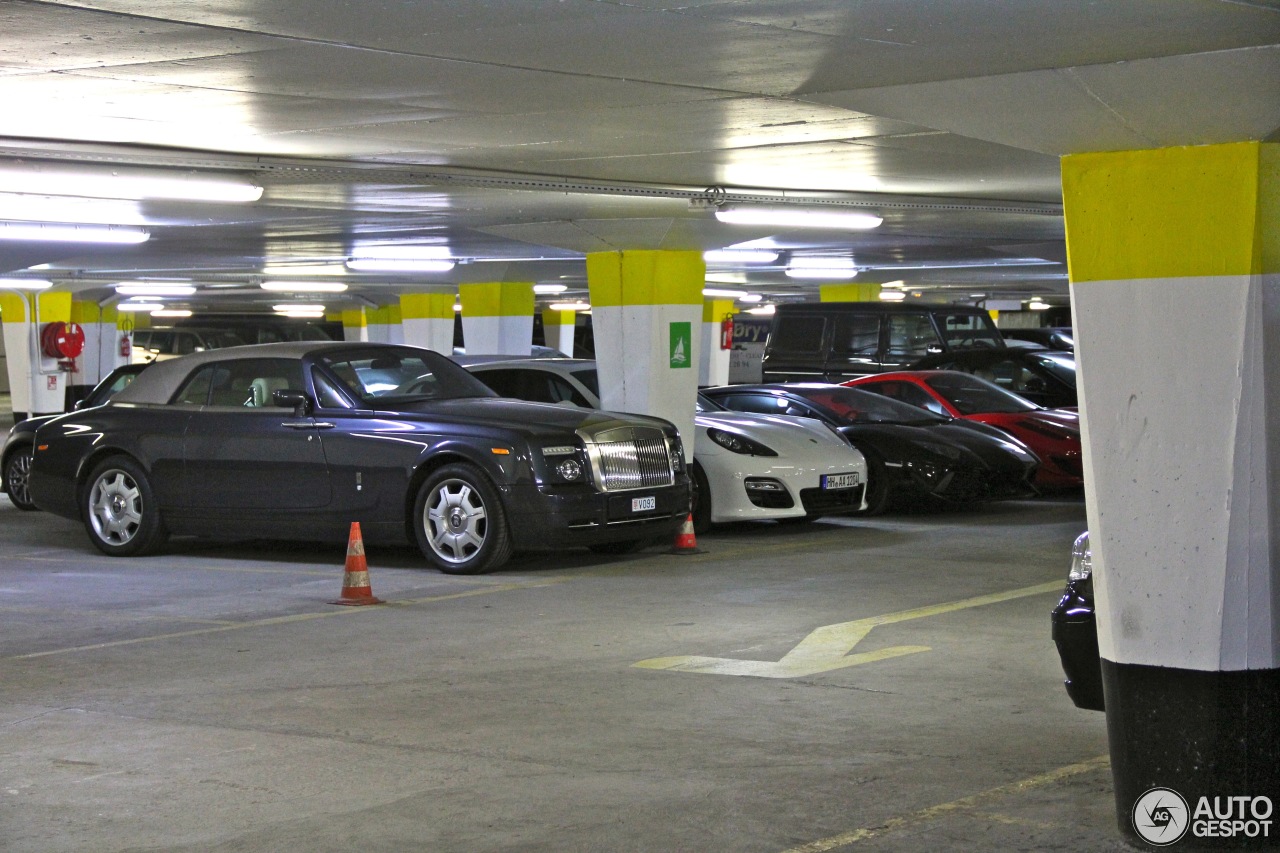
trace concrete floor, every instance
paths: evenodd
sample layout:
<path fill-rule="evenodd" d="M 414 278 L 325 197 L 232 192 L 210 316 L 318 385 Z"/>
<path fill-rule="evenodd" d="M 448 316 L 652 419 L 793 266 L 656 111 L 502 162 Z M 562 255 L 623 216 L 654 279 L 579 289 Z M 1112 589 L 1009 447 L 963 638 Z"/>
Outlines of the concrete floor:
<path fill-rule="evenodd" d="M 699 537 L 700 555 L 672 556 L 659 549 L 609 560 L 582 553 L 519 556 L 499 573 L 467 580 L 426 570 L 413 550 L 372 550 L 368 558 L 377 607 L 336 607 L 346 551 L 340 546 L 175 541 L 160 556 L 118 561 L 96 554 L 78 524 L 39 513 L 20 513 L 0 497 L 0 849 L 7 851 L 720 851 L 1127 850 L 1115 826 L 1103 715 L 1074 709 L 1063 690 L 1047 617 L 1065 578 L 1072 538 L 1086 525 L 1080 498 L 1013 502 L 971 511 L 817 523 L 804 528 L 736 525 Z"/>

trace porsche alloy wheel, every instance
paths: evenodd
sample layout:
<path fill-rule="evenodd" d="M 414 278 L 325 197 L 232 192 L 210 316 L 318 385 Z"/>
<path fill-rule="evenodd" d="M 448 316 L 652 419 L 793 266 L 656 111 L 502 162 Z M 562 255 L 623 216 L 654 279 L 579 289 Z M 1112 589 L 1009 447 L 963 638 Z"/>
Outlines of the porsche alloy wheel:
<path fill-rule="evenodd" d="M 417 498 L 415 512 L 415 532 L 424 555 L 440 570 L 452 574 L 475 574 L 493 570 L 506 561 L 512 549 L 500 497 L 485 475 L 473 466 L 459 463 L 445 466 L 432 473 L 424 483 Z"/>
<path fill-rule="evenodd" d="M 153 493 L 145 474 L 137 463 L 125 456 L 110 457 L 95 467 L 89 478 L 82 505 L 86 528 L 93 544 L 102 552 L 112 556 L 129 556 L 143 554 L 159 546 L 167 537 Z"/>

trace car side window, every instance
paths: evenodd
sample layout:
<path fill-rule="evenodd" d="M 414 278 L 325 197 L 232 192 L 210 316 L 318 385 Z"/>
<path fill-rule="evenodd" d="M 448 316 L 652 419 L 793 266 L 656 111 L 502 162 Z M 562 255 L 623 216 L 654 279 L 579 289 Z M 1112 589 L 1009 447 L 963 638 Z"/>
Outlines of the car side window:
<path fill-rule="evenodd" d="M 550 392 L 555 402 L 569 402 L 583 408 L 591 408 L 591 404 L 581 393 L 562 377 L 552 374 L 546 374 Z"/>
<path fill-rule="evenodd" d="M 880 318 L 875 314 L 845 314 L 838 319 L 832 349 L 836 355 L 874 355 L 879 351 L 880 335 Z"/>
<path fill-rule="evenodd" d="M 930 346 L 938 346 L 940 342 L 928 314 L 905 314 L 903 315 L 891 315 L 887 318 L 889 339 L 887 351 L 891 355 L 924 357 L 928 353 Z"/>
<path fill-rule="evenodd" d="M 171 405 L 183 405 L 202 406 L 207 404 L 212 378 L 215 372 L 215 365 L 208 365 L 198 370 L 184 383 L 171 401 Z"/>
<path fill-rule="evenodd" d="M 827 319 L 821 316 L 794 316 L 777 323 L 771 333 L 771 339 L 768 345 L 772 350 L 793 353 L 821 354 Z"/>
<path fill-rule="evenodd" d="M 245 359 L 212 365 L 211 384 L 208 402 L 209 406 L 260 408 L 276 406 L 271 396 L 275 390 L 295 389 L 302 390 L 301 362 L 291 359 Z"/>
<path fill-rule="evenodd" d="M 312 380 L 317 398 L 318 406 L 322 408 L 350 408 L 350 403 L 319 370 L 312 369 Z"/>

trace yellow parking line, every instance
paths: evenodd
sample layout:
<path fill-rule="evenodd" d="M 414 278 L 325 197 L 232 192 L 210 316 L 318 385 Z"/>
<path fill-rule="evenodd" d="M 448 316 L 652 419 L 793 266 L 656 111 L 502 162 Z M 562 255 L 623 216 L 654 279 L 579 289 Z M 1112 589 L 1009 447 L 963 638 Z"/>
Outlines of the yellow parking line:
<path fill-rule="evenodd" d="M 384 605 L 364 607 L 343 607 L 330 610 L 276 617 L 205 628 L 64 648 L 11 656 L 7 660 L 23 660 L 167 640 L 294 623 L 384 609 Z M 531 589 L 554 585 L 574 579 L 573 575 L 531 582 L 521 583 L 517 582 L 448 594 L 387 602 L 391 607 L 401 607 L 516 590 Z"/>
<path fill-rule="evenodd" d="M 822 853 L 855 844 L 861 841 L 903 830 L 951 814 L 973 810 L 984 802 L 1045 786 L 1069 777 L 1109 767 L 1110 761 L 1109 755 L 1102 755 L 1086 761 L 1062 767 L 1016 782 L 992 788 L 964 798 L 925 808 L 901 817 L 892 818 L 877 826 L 861 828 L 785 850 L 783 853 Z"/>

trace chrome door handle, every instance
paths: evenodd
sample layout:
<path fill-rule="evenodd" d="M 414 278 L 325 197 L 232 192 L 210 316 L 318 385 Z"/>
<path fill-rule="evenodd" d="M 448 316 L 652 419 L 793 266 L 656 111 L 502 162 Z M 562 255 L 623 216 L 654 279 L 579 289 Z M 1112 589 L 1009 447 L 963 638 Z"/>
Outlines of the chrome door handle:
<path fill-rule="evenodd" d="M 309 420 L 307 421 L 291 421 L 281 422 L 283 427 L 294 429 L 330 429 L 335 428 L 336 424 L 328 422 L 314 422 Z"/>

